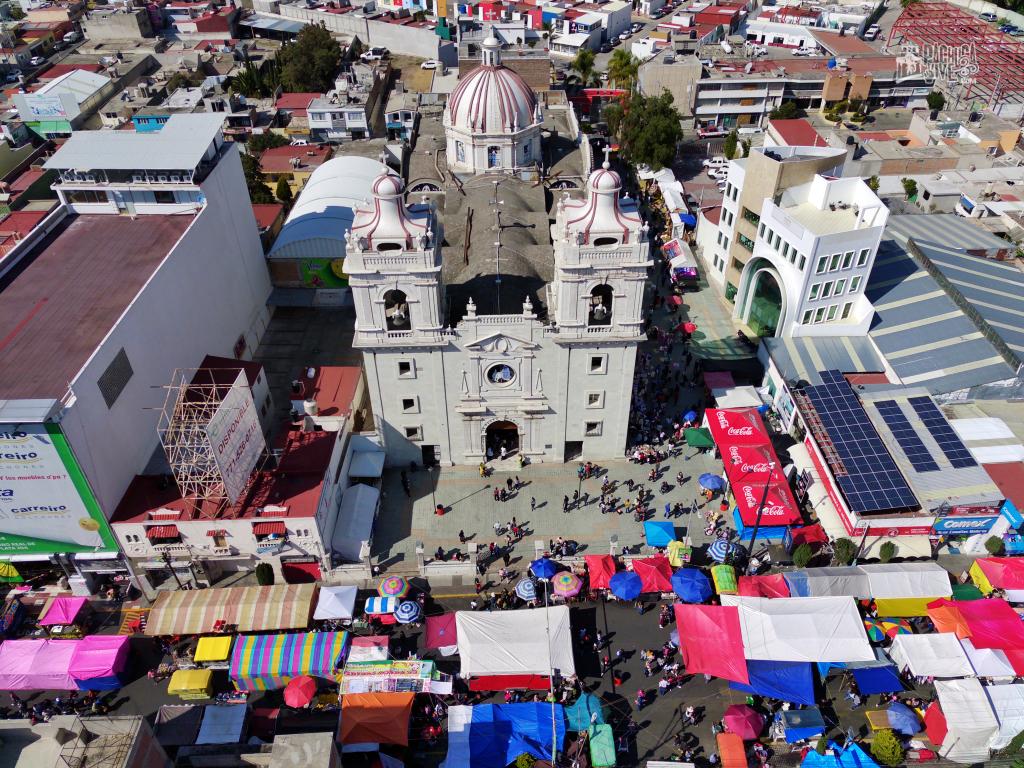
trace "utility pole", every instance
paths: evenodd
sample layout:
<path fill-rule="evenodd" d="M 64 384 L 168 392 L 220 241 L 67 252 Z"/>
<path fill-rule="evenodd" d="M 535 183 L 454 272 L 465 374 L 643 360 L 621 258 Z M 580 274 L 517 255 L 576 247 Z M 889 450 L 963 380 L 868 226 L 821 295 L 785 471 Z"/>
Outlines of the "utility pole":
<path fill-rule="evenodd" d="M 775 467 L 775 462 L 769 462 L 769 472 L 758 508 L 753 531 L 750 543 L 750 549 L 746 571 L 749 576 L 751 572 L 751 561 L 754 556 L 754 547 L 761 522 L 764 508 L 766 503 L 768 492 L 774 471 Z"/>

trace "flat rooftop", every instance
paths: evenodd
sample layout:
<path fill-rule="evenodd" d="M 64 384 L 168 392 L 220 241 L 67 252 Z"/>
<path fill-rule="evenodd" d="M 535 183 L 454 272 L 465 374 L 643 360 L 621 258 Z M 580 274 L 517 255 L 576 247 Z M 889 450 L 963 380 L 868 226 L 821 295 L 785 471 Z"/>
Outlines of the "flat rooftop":
<path fill-rule="evenodd" d="M 850 231 L 855 229 L 857 218 L 852 209 L 823 210 L 810 203 L 802 203 L 798 205 L 782 207 L 781 210 L 796 220 L 809 231 L 819 236 Z"/>
<path fill-rule="evenodd" d="M 62 398 L 80 370 L 192 222 L 192 215 L 124 217 L 113 215 L 69 215 L 0 279 L 0 399 Z"/>

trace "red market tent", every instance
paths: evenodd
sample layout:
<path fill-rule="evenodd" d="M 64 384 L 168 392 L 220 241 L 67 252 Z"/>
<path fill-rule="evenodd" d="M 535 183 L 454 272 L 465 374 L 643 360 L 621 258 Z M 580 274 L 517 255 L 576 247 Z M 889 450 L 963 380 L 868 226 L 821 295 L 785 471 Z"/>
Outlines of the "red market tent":
<path fill-rule="evenodd" d="M 925 712 L 924 718 L 925 730 L 930 741 L 937 747 L 941 747 L 945 739 L 948 732 L 948 726 L 944 715 L 938 701 L 934 701 Z"/>
<path fill-rule="evenodd" d="M 671 580 L 672 568 L 666 556 L 656 555 L 652 557 L 632 560 L 633 571 L 641 578 L 642 586 L 642 592 L 672 592 Z"/>
<path fill-rule="evenodd" d="M 1024 558 L 994 557 L 978 558 L 975 563 L 985 576 L 993 587 L 1009 590 L 1024 590 Z"/>
<path fill-rule="evenodd" d="M 743 596 L 773 598 L 783 598 L 790 597 L 790 590 L 783 574 L 774 574 L 758 576 L 740 576 L 738 580 L 738 594 Z"/>
<path fill-rule="evenodd" d="M 706 409 L 705 420 L 707 427 L 711 432 L 716 444 L 724 452 L 729 446 L 736 445 L 761 446 L 770 445 L 770 440 L 760 415 L 752 408 L 743 408 L 739 409 Z"/>
<path fill-rule="evenodd" d="M 435 649 L 457 645 L 456 617 L 454 612 L 426 618 L 426 628 L 425 649 Z"/>
<path fill-rule="evenodd" d="M 1024 625 L 1018 615 L 1004 599 L 988 599 L 972 601 L 954 601 L 942 599 L 927 604 L 928 614 L 939 631 L 954 631 L 960 639 L 969 638 L 975 648 L 1024 649 Z"/>
<path fill-rule="evenodd" d="M 736 482 L 731 485 L 742 523 L 747 526 L 756 525 L 762 498 L 765 498 L 760 523 L 763 527 L 783 526 L 801 522 L 801 515 L 787 483 L 771 483 L 768 488 L 766 496 L 764 483 Z"/>
<path fill-rule="evenodd" d="M 687 672 L 691 674 L 704 673 L 735 682 L 750 684 L 745 656 L 738 608 L 734 606 L 718 606 L 677 603 L 674 607 L 681 651 Z"/>
<path fill-rule="evenodd" d="M 814 524 L 790 529 L 788 542 L 787 546 L 790 551 L 794 550 L 798 547 L 805 543 L 811 546 L 815 550 L 828 543 L 829 539 L 819 522 Z"/>
<path fill-rule="evenodd" d="M 786 479 L 781 470 L 781 465 L 772 446 L 768 443 L 761 445 L 728 445 L 722 449 L 722 460 L 732 484 L 742 482 L 762 484 L 769 480 L 774 483 L 785 483 Z"/>
<path fill-rule="evenodd" d="M 616 571 L 616 562 L 612 556 L 608 555 L 585 555 L 584 558 L 588 572 L 590 589 L 608 589 L 610 580 Z"/>
<path fill-rule="evenodd" d="M 340 738 L 343 744 L 355 744 L 368 743 L 409 745 L 409 725 L 415 693 L 377 693 L 347 694 L 342 697 L 342 706 L 340 722 Z"/>

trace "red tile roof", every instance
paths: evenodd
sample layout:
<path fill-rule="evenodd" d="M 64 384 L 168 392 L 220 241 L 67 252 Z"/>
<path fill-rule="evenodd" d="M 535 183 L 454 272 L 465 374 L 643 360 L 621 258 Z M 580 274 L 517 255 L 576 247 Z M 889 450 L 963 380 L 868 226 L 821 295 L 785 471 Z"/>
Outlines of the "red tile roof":
<path fill-rule="evenodd" d="M 0 234 L 16 234 L 19 238 L 26 236 L 41 220 L 47 216 L 49 212 L 45 211 L 13 211 L 0 220 Z"/>
<path fill-rule="evenodd" d="M 1018 509 L 1024 509 L 1024 462 L 1009 462 L 996 464 L 984 464 L 983 466 L 989 476 L 999 489 L 1014 505 Z"/>
<path fill-rule="evenodd" d="M 40 168 L 29 168 L 22 173 L 10 183 L 9 190 L 12 195 L 16 196 L 26 190 L 47 172 Z"/>
<path fill-rule="evenodd" d="M 176 525 L 157 525 L 146 529 L 146 535 L 148 539 L 163 538 L 178 538 L 181 536 Z"/>
<path fill-rule="evenodd" d="M 314 93 L 281 93 L 274 105 L 279 109 L 289 111 L 296 114 L 304 115 L 309 105 L 314 99 L 319 98 L 322 94 Z"/>
<path fill-rule="evenodd" d="M 787 146 L 827 146 L 827 142 L 806 119 L 798 118 L 796 119 L 777 119 L 769 121 L 769 128 L 774 130 Z"/>
<path fill-rule="evenodd" d="M 823 58 L 797 59 L 793 58 L 782 62 L 778 60 L 761 60 L 753 62 L 752 72 L 770 72 L 784 68 L 787 73 L 793 73 L 820 72 L 823 78 L 828 71 L 828 60 Z M 847 60 L 847 72 L 854 74 L 870 74 L 878 72 L 892 72 L 896 70 L 896 56 L 874 56 L 852 57 Z"/>
<path fill-rule="evenodd" d="M 877 50 L 856 35 L 848 34 L 840 36 L 837 32 L 824 29 L 812 29 L 811 33 L 820 44 L 833 53 L 842 56 L 857 54 L 876 54 Z"/>
<path fill-rule="evenodd" d="M 268 149 L 260 155 L 260 168 L 263 173 L 281 173 L 299 170 L 309 170 L 320 166 L 330 158 L 331 150 L 330 146 L 295 146 L 288 145 L 284 146 Z M 293 158 L 298 158 L 299 162 L 297 167 L 292 164 Z"/>
<path fill-rule="evenodd" d="M 274 204 L 251 204 L 259 230 L 264 230 L 269 229 L 274 223 L 284 210 L 283 204 L 272 203 Z"/>
<path fill-rule="evenodd" d="M 315 400 L 319 415 L 326 416 L 348 415 L 353 409 L 355 396 L 361 380 L 361 368 L 357 366 L 323 366 L 315 369 L 313 380 L 307 379 L 305 368 L 296 380 L 302 383 L 302 393 L 294 395 L 292 399 Z"/>
<path fill-rule="evenodd" d="M 708 208 L 702 210 L 702 214 L 708 222 L 715 225 L 719 224 L 722 209 L 721 206 L 716 206 Z"/>
<path fill-rule="evenodd" d="M 286 526 L 284 522 L 278 521 L 272 521 L 270 522 L 262 522 L 254 524 L 253 529 L 253 533 L 258 536 L 269 535 L 286 535 Z"/>
<path fill-rule="evenodd" d="M 105 70 L 101 64 L 55 64 L 49 68 L 44 72 L 37 76 L 37 80 L 45 83 L 54 80 L 67 74 L 72 71 L 79 70 L 95 73 L 101 73 Z"/>

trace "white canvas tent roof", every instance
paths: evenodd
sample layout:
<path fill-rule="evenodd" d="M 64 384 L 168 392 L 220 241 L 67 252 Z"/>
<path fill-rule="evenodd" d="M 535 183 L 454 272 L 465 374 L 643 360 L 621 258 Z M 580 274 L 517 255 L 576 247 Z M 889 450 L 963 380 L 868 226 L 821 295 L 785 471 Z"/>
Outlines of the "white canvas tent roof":
<path fill-rule="evenodd" d="M 970 676 L 975 674 L 964 650 L 953 633 L 937 633 L 922 635 L 896 635 L 889 649 L 889 655 L 899 669 L 909 669 L 913 676 L 940 678 Z"/>
<path fill-rule="evenodd" d="M 991 685 L 984 689 L 997 719 L 999 724 L 999 730 L 997 734 L 989 745 L 991 749 L 999 750 L 1005 748 L 1016 735 L 1024 730 L 1024 684 Z"/>
<path fill-rule="evenodd" d="M 960 642 L 977 677 L 1005 678 L 1015 678 L 1016 674 L 1005 653 L 1001 649 L 975 648 L 971 640 L 964 638 Z"/>
<path fill-rule="evenodd" d="M 894 563 L 867 565 L 860 566 L 861 570 L 866 574 L 870 589 L 870 596 L 874 598 L 947 597 L 953 595 L 949 574 L 941 565 L 933 562 L 919 562 L 917 563 Z"/>
<path fill-rule="evenodd" d="M 354 606 L 358 589 L 356 586 L 321 586 L 319 593 L 318 602 L 313 617 L 316 620 L 341 619 L 353 619 Z"/>
<path fill-rule="evenodd" d="M 358 450 L 353 452 L 348 472 L 349 476 L 353 478 L 381 478 L 385 459 L 385 452 L 380 449 L 371 449 L 369 450 Z"/>
<path fill-rule="evenodd" d="M 764 403 L 753 386 L 738 386 L 735 387 L 711 390 L 718 408 L 760 407 Z"/>
<path fill-rule="evenodd" d="M 979 681 L 973 678 L 954 680 L 936 681 L 935 687 L 941 709 L 947 724 L 947 734 L 939 750 L 941 755 L 954 762 L 970 764 L 986 761 L 989 756 L 989 745 L 999 732 L 999 724 L 990 704 L 989 699 Z"/>
<path fill-rule="evenodd" d="M 855 566 L 812 568 L 801 570 L 801 575 L 806 581 L 809 592 L 808 597 L 847 596 L 863 599 L 871 597 L 869 582 L 868 578 L 859 567 Z"/>
<path fill-rule="evenodd" d="M 870 661 L 876 659 L 866 636 L 864 626 L 853 599 L 849 597 L 822 597 L 774 599 L 722 595 L 722 605 L 738 607 L 746 659 L 778 661 L 829 662 Z"/>
<path fill-rule="evenodd" d="M 332 551 L 345 561 L 354 562 L 358 561 L 362 541 L 370 540 L 380 495 L 377 488 L 361 483 L 355 483 L 343 492 L 331 542 Z"/>
<path fill-rule="evenodd" d="M 480 612 L 460 611 L 455 614 L 462 676 L 523 675 L 550 675 L 555 668 L 563 677 L 575 674 L 569 609 L 565 606 L 498 612 Z"/>

